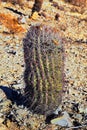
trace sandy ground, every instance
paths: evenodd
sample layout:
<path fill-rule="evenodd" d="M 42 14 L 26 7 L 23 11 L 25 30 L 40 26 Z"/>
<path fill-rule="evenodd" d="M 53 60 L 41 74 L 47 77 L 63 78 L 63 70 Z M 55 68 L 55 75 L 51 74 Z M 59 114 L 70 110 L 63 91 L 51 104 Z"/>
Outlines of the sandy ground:
<path fill-rule="evenodd" d="M 87 62 L 87 9 L 86 7 L 82 7 L 74 6 L 61 0 L 55 0 L 54 4 L 47 1 L 44 1 L 42 8 L 39 16 L 36 12 L 32 17 L 33 18 L 29 18 L 33 4 L 33 2 L 31 1 L 23 6 L 21 9 L 19 5 L 15 5 L 15 6 L 10 3 L 4 3 L 4 2 L 0 4 L 0 87 L 2 91 L 4 87 L 14 89 L 18 91 L 21 90 L 22 93 L 25 86 L 24 79 L 23 81 L 25 66 L 24 60 L 23 43 L 23 39 L 26 35 L 27 32 L 31 25 L 38 23 L 46 24 L 48 26 L 56 27 L 56 28 L 61 36 L 61 40 L 62 38 L 64 42 L 63 46 L 64 48 L 64 90 L 62 99 L 63 99 L 62 103 L 63 109 L 67 111 L 72 113 L 72 112 L 71 108 L 73 103 L 79 103 L 79 110 L 82 110 L 87 112 Z M 59 126 L 51 125 L 47 125 L 43 122 L 45 117 L 41 116 L 40 118 L 38 115 L 34 115 L 30 113 L 30 118 L 28 119 L 30 124 L 30 126 L 24 125 L 20 127 L 20 124 L 18 127 L 18 124 L 13 121 L 10 121 L 7 117 L 6 123 L 4 123 L 6 118 L 6 112 L 11 111 L 12 101 L 11 103 L 9 98 L 8 100 L 7 98 L 1 90 L 1 97 L 3 97 L 3 100 L 7 101 L 7 106 L 4 106 L 9 109 L 4 111 L 4 118 L 2 115 L 0 118 L 0 130 L 29 130 L 54 130 L 59 129 Z M 8 7 L 18 11 L 26 15 L 22 16 L 24 17 L 22 17 L 18 14 L 4 7 Z M 0 111 L 0 115 L 2 113 L 3 109 L 3 107 Z M 14 105 L 13 105 L 12 109 L 14 108 L 16 109 Z M 6 104 L 6 102 L 2 105 Z M 66 129 L 64 128 L 62 127 L 62 129 Z"/>

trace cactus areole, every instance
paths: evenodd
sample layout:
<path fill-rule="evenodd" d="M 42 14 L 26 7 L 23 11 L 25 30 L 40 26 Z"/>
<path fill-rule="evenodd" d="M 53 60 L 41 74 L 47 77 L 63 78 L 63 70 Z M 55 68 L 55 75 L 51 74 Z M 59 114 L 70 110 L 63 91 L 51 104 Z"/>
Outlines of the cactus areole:
<path fill-rule="evenodd" d="M 25 95 L 26 99 L 25 101 L 29 109 L 33 111 L 34 112 L 41 114 L 47 114 L 57 109 L 59 105 L 61 102 L 62 96 L 63 78 L 63 52 L 62 41 L 58 33 L 54 28 L 46 26 L 47 25 L 34 25 L 36 26 L 31 26 L 25 38 L 23 43 L 24 49 L 25 68 L 24 78 L 26 86 L 25 87 Z"/>

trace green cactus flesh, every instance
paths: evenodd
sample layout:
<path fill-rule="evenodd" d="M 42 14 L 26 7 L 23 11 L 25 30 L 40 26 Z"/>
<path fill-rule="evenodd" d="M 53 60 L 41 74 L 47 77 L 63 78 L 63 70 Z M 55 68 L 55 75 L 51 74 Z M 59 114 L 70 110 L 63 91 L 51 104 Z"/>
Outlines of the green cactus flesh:
<path fill-rule="evenodd" d="M 26 68 L 25 69 L 25 84 L 26 82 L 25 93 L 26 101 L 29 108 L 35 112 L 43 114 L 45 114 L 56 109 L 60 103 L 61 101 L 62 95 L 61 97 L 62 92 L 63 82 L 63 59 L 62 44 L 61 39 L 59 36 L 58 32 L 54 32 L 56 31 L 50 27 L 45 26 L 47 25 L 40 26 L 42 25 L 35 25 L 37 26 L 32 26 L 29 30 L 25 39 L 24 40 L 24 55 Z"/>

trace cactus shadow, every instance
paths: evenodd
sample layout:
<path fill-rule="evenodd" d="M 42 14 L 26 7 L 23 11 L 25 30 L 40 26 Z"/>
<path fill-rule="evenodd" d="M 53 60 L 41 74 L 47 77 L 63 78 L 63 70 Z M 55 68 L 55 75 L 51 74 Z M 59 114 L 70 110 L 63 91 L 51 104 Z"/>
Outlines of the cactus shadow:
<path fill-rule="evenodd" d="M 1 84 L 0 88 L 4 93 L 6 96 L 8 100 L 9 98 L 9 100 L 13 102 L 11 103 L 16 103 L 18 105 L 23 105 L 23 98 L 22 94 L 17 92 L 18 91 L 11 88 L 6 87 L 8 86 L 2 86 Z"/>

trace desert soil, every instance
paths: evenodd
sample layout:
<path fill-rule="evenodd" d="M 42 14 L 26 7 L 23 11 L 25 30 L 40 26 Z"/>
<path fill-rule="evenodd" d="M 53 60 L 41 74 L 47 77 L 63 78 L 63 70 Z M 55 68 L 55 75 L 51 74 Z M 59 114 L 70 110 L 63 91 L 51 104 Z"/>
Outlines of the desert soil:
<path fill-rule="evenodd" d="M 41 11 L 40 10 L 39 15 L 35 12 L 33 16 L 29 17 L 31 14 L 31 10 L 33 5 L 33 1 L 26 2 L 22 8 L 19 4 L 13 5 L 8 2 L 1 2 L 0 5 L 0 92 L 0 130 L 57 130 L 61 129 L 68 130 L 67 128 L 52 124 L 45 124 L 45 116 L 34 114 L 18 102 L 19 98 L 15 96 L 16 92 L 23 93 L 24 87 L 25 87 L 24 78 L 25 63 L 24 63 L 23 40 L 27 33 L 27 32 L 31 26 L 39 23 L 54 27 L 58 30 L 62 40 L 64 41 L 63 45 L 64 51 L 64 85 L 62 97 L 62 103 L 59 105 L 62 107 L 62 111 L 66 111 L 71 114 L 72 114 L 71 118 L 71 122 L 73 123 L 73 127 L 75 126 L 73 122 L 74 122 L 77 121 L 81 126 L 85 124 L 87 126 L 87 6 L 81 7 L 70 4 L 61 0 L 55 0 L 55 2 L 49 2 L 45 0 L 44 1 Z M 11 11 L 5 7 L 11 8 L 16 11 Z M 21 17 L 17 11 L 22 13 L 23 14 Z M 83 118 L 81 114 L 84 114 L 85 119 L 80 119 Z M 82 130 L 87 128 L 87 127 L 80 127 Z M 11 97 L 13 93 L 14 94 L 14 98 Z M 80 117 L 76 118 L 79 113 Z M 79 104 L 76 107 L 75 104 Z"/>

